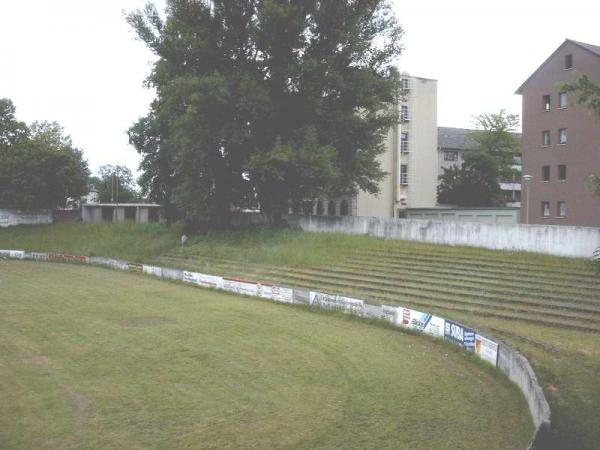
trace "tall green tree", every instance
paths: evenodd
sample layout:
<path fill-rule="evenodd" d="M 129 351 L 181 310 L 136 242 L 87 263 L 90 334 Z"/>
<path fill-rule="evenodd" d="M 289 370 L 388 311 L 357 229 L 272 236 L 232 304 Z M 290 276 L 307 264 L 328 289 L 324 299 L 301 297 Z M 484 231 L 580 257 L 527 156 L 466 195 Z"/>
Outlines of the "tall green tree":
<path fill-rule="evenodd" d="M 518 175 L 513 168 L 514 157 L 520 154 L 520 144 L 514 133 L 519 124 L 519 117 L 502 110 L 498 113 L 490 114 L 482 114 L 476 117 L 476 122 L 479 129 L 473 132 L 470 136 L 476 145 L 474 149 L 466 150 L 463 155 L 464 161 L 461 167 L 455 166 L 444 169 L 444 173 L 440 177 L 440 184 L 438 188 L 438 203 L 473 207 L 500 206 L 504 205 L 504 198 L 499 184 L 500 180 L 512 180 Z"/>
<path fill-rule="evenodd" d="M 215 227 L 227 223 L 230 208 L 258 201 L 262 210 L 275 221 L 287 209 L 289 204 L 327 193 L 377 192 L 379 181 L 385 176 L 376 159 L 384 150 L 384 136 L 399 117 L 393 107 L 400 89 L 398 75 L 392 64 L 400 53 L 402 31 L 395 18 L 389 0 L 297 0 L 218 0 L 207 2 L 188 0 L 168 0 L 165 20 L 152 3 L 127 17 L 140 39 L 159 57 L 147 82 L 157 93 L 149 114 L 130 128 L 130 140 L 142 156 L 142 189 L 173 211 L 181 211 L 187 219 L 196 222 L 206 219 Z"/>
<path fill-rule="evenodd" d="M 24 209 L 49 209 L 64 205 L 68 197 L 77 198 L 87 192 L 88 166 L 80 150 L 74 147 L 69 137 L 64 134 L 64 130 L 56 122 L 35 122 L 29 127 L 15 119 L 15 109 L 11 101 L 3 98 L 0 102 L 0 207 Z"/>
<path fill-rule="evenodd" d="M 142 197 L 136 188 L 136 184 L 132 172 L 128 167 L 121 165 L 107 165 L 100 166 L 95 176 L 90 177 L 90 184 L 93 184 L 98 191 L 98 195 L 100 203 L 109 203 L 113 202 L 124 203 L 128 203 L 140 201 Z"/>

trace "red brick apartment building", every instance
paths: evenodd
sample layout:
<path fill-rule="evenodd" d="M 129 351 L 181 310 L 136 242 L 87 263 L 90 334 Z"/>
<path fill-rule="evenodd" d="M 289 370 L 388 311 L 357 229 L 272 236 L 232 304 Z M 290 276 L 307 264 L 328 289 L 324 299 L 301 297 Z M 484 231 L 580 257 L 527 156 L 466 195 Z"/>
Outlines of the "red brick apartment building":
<path fill-rule="evenodd" d="M 561 91 L 560 83 L 571 81 L 578 74 L 586 74 L 593 82 L 600 83 L 600 47 L 567 39 L 523 84 L 516 92 L 522 96 L 522 119 L 523 123 L 522 144 L 522 174 L 532 176 L 529 186 L 529 207 L 527 207 L 527 181 L 523 182 L 521 210 L 521 223 L 527 223 L 527 210 L 530 224 L 550 224 L 559 225 L 600 226 L 600 196 L 595 196 L 587 181 L 591 174 L 600 174 L 600 118 L 583 106 L 575 104 L 573 96 Z"/>

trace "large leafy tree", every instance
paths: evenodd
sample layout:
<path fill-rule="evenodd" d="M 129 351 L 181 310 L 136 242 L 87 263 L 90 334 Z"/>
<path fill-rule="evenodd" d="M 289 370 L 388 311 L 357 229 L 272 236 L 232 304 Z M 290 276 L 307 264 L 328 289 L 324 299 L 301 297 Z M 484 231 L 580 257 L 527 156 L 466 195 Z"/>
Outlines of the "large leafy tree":
<path fill-rule="evenodd" d="M 513 167 L 514 156 L 520 154 L 520 144 L 514 133 L 519 124 L 518 116 L 506 113 L 503 109 L 499 113 L 489 114 L 482 114 L 476 117 L 477 129 L 470 136 L 475 143 L 475 148 L 465 151 L 463 166 L 453 166 L 444 170 L 438 188 L 438 203 L 472 207 L 499 206 L 504 205 L 504 198 L 498 181 L 504 179 L 511 180 L 517 175 Z"/>
<path fill-rule="evenodd" d="M 136 184 L 132 172 L 128 167 L 121 165 L 112 165 L 108 164 L 100 167 L 96 176 L 90 177 L 90 184 L 94 185 L 98 191 L 99 201 L 103 203 L 115 202 L 122 203 L 127 203 L 140 201 L 141 197 L 136 188 Z"/>
<path fill-rule="evenodd" d="M 26 209 L 46 209 L 64 205 L 68 197 L 78 198 L 87 192 L 88 167 L 81 151 L 73 146 L 69 137 L 64 134 L 64 130 L 56 122 L 35 122 L 29 127 L 14 118 L 15 108 L 10 100 L 2 99 L 0 103 L 0 207 Z"/>
<path fill-rule="evenodd" d="M 180 210 L 189 220 L 196 221 L 207 218 L 213 226 L 224 225 L 232 206 L 242 206 L 256 201 L 274 221 L 290 204 L 326 193 L 377 192 L 378 181 L 384 176 L 376 157 L 382 153 L 385 133 L 399 118 L 393 107 L 399 87 L 398 75 L 392 64 L 401 51 L 400 40 L 402 33 L 387 0 L 217 0 L 209 2 L 189 0 L 168 0 L 165 20 L 152 4 L 129 15 L 128 20 L 139 36 L 158 57 L 147 83 L 157 91 L 149 113 L 130 129 L 130 140 L 143 157 L 141 182 L 144 192 L 163 203 L 173 217 Z"/>

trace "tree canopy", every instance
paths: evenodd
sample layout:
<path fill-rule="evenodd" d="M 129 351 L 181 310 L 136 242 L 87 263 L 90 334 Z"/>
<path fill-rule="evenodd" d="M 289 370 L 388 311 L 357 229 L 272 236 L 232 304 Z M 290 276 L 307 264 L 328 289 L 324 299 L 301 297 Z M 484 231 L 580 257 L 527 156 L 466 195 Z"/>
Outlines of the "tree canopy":
<path fill-rule="evenodd" d="M 166 17 L 162 17 L 154 4 L 128 15 L 128 20 L 138 36 L 158 57 L 146 84 L 157 92 L 148 114 L 129 129 L 130 141 L 142 156 L 140 181 L 144 193 L 163 204 L 170 219 L 180 214 L 194 222 L 206 220 L 213 226 L 224 225 L 232 208 L 257 205 L 275 219 L 293 202 L 299 202 L 325 194 L 350 193 L 362 190 L 375 193 L 384 174 L 376 158 L 384 151 L 384 136 L 399 117 L 394 108 L 400 88 L 399 77 L 392 64 L 401 52 L 400 39 L 403 33 L 394 16 L 389 0 L 307 0 L 291 2 L 279 0 L 215 0 L 210 2 L 186 0 L 167 0 Z"/>
<path fill-rule="evenodd" d="M 472 133 L 471 138 L 476 144 L 476 148 L 464 151 L 462 167 L 454 166 L 444 169 L 444 173 L 440 177 L 440 184 L 438 188 L 438 203 L 473 207 L 500 206 L 504 204 L 504 198 L 498 180 L 512 179 L 515 174 L 513 167 L 514 156 L 520 154 L 520 144 L 514 136 L 514 132 L 519 124 L 518 116 L 507 113 L 502 109 L 499 113 L 489 114 L 482 114 L 476 117 L 478 129 Z"/>
<path fill-rule="evenodd" d="M 0 99 L 0 207 L 24 209 L 48 209 L 63 205 L 68 197 L 78 198 L 87 192 L 88 166 L 80 150 L 73 146 L 70 138 L 65 134 L 61 126 L 54 122 L 35 122 L 29 126 L 17 120 L 13 103 L 7 99 Z"/>
<path fill-rule="evenodd" d="M 98 192 L 99 201 L 102 203 L 128 203 L 140 201 L 142 198 L 136 188 L 136 184 L 132 172 L 128 167 L 121 165 L 112 165 L 108 164 L 100 167 L 95 176 L 90 177 L 90 184 L 94 185 Z"/>

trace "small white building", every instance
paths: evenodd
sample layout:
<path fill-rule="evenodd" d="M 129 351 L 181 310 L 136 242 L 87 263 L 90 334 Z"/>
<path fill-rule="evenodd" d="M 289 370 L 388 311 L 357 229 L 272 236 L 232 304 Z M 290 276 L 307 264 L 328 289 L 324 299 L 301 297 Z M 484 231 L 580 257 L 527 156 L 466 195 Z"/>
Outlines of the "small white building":
<path fill-rule="evenodd" d="M 86 204 L 82 205 L 82 219 L 84 223 L 117 222 L 122 222 L 129 221 L 139 223 L 160 222 L 161 218 L 160 213 L 160 205 L 151 203 L 97 203 L 93 204 Z"/>

